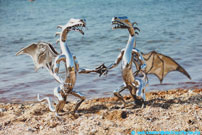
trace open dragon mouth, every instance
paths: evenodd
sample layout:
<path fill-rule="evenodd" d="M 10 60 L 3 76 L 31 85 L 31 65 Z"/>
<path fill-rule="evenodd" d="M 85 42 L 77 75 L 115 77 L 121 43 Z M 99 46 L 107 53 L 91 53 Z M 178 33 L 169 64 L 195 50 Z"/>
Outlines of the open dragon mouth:
<path fill-rule="evenodd" d="M 66 35 L 67 32 L 72 31 L 77 31 L 84 35 L 83 28 L 84 27 L 86 27 L 86 20 L 84 19 L 75 19 L 73 18 L 69 20 L 69 21 L 66 25 L 62 26 L 63 25 L 58 25 L 57 28 L 61 28 L 62 30 L 61 34 L 62 33 L 64 33 Z M 56 34 L 59 35 L 59 34 L 60 33 Z"/>
<path fill-rule="evenodd" d="M 127 29 L 131 26 L 129 25 L 130 23 L 128 19 L 128 17 L 124 16 L 125 17 L 113 17 L 112 20 L 112 29 Z"/>
<path fill-rule="evenodd" d="M 115 21 L 117 20 L 113 21 L 112 22 L 112 29 L 127 29 L 129 27 L 127 26 L 123 23 L 119 21 Z"/>
<path fill-rule="evenodd" d="M 128 29 L 128 30 L 130 34 L 130 35 L 134 36 L 132 35 L 136 34 L 138 35 L 140 33 L 136 32 L 141 30 L 137 27 L 133 25 L 137 25 L 137 23 L 135 22 L 131 23 L 128 18 L 127 16 L 122 16 L 124 17 L 113 17 L 112 20 L 112 27 L 113 31 L 115 29 Z"/>
<path fill-rule="evenodd" d="M 80 32 L 83 36 L 84 34 L 83 28 L 86 27 L 86 20 L 84 19 L 76 19 L 72 18 L 72 20 L 71 18 L 67 24 L 63 26 L 64 25 L 58 25 L 57 28 L 61 28 L 63 30 L 60 32 L 56 32 L 56 37 L 58 34 L 61 38 L 63 42 L 65 42 L 67 38 L 67 35 L 69 31 L 75 31 Z M 57 44 L 59 41 L 61 40 L 57 40 Z"/>
<path fill-rule="evenodd" d="M 75 31 L 77 31 L 84 35 L 83 28 L 85 27 L 85 23 L 81 23 L 83 24 L 78 24 L 68 28 L 68 30 Z"/>

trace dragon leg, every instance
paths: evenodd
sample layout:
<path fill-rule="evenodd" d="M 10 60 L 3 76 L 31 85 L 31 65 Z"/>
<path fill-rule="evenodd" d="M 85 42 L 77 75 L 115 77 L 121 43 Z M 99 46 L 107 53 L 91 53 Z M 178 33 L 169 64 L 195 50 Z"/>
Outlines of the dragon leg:
<path fill-rule="evenodd" d="M 56 110 L 55 108 L 56 112 L 57 117 L 58 116 L 58 112 L 63 110 L 64 106 L 66 103 L 66 97 L 67 97 L 64 93 L 62 89 L 63 89 L 62 85 L 60 86 L 55 88 L 54 90 L 54 94 L 58 99 L 58 104 L 56 106 Z"/>
<path fill-rule="evenodd" d="M 144 87 L 143 90 L 141 86 L 140 88 L 140 82 L 136 80 L 134 84 L 133 82 L 132 88 L 131 86 L 129 90 L 130 90 L 130 93 L 134 100 L 134 103 L 137 105 L 142 105 L 143 108 L 145 104 L 143 99 L 136 98 L 138 97 L 135 95 L 139 92 L 144 92 Z M 140 89 L 141 87 L 141 91 Z"/>
<path fill-rule="evenodd" d="M 124 105 L 124 107 L 126 107 L 126 103 L 124 99 L 120 93 L 126 89 L 127 87 L 125 85 L 121 85 L 120 88 L 113 91 L 114 95 L 114 96 L 118 97 L 118 99 L 122 101 Z"/>
<path fill-rule="evenodd" d="M 80 93 L 81 92 L 72 91 L 69 93 L 76 97 L 80 98 L 80 100 L 78 100 L 76 105 L 73 111 L 73 116 L 81 104 L 86 98 L 87 97 L 83 97 L 85 96 Z"/>

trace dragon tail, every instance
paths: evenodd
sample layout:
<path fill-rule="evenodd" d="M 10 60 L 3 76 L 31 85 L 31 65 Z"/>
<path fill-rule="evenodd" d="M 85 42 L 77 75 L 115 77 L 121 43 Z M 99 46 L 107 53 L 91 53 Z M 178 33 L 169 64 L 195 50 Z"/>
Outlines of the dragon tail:
<path fill-rule="evenodd" d="M 47 100 L 49 108 L 50 111 L 55 112 L 56 110 L 53 106 L 49 97 L 45 97 L 41 99 L 40 98 L 39 94 L 37 94 L 37 100 L 40 102 Z"/>

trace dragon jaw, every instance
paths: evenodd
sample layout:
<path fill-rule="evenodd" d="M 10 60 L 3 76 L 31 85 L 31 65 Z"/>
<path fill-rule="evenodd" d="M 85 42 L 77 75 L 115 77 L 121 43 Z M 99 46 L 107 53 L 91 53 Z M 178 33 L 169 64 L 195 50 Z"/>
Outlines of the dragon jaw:
<path fill-rule="evenodd" d="M 112 20 L 112 25 L 115 25 L 111 28 L 114 29 L 126 29 L 130 28 L 131 23 L 129 21 L 127 17 L 113 17 Z"/>
<path fill-rule="evenodd" d="M 133 27 L 134 24 L 138 24 L 136 22 L 132 23 L 129 21 L 128 17 L 124 16 L 125 17 L 113 17 L 112 20 L 112 26 L 113 24 L 112 29 L 128 29 L 129 32 L 131 36 L 135 36 L 134 35 L 139 33 L 134 30 L 136 30 L 140 31 L 139 28 L 135 27 Z"/>
<path fill-rule="evenodd" d="M 82 33 L 80 34 L 84 35 L 83 28 L 84 27 L 86 27 L 86 20 L 84 19 L 77 19 L 71 18 L 66 25 L 63 26 L 59 25 L 58 24 L 57 28 L 61 28 L 62 30 L 61 32 L 57 32 L 56 35 L 61 35 L 61 39 L 64 43 L 66 40 L 68 32 L 72 31 L 76 31 Z"/>

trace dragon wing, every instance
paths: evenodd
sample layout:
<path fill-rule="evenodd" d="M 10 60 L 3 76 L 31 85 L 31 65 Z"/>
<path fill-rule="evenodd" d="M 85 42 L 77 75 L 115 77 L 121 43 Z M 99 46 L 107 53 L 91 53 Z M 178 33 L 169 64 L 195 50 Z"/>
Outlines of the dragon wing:
<path fill-rule="evenodd" d="M 33 60 L 35 66 L 35 70 L 36 72 L 39 68 L 44 67 L 48 69 L 49 70 L 53 70 L 51 69 L 52 67 L 52 62 L 58 54 L 58 53 L 53 47 L 50 43 L 42 42 L 37 42 L 39 43 L 34 43 L 22 49 L 16 53 L 17 56 L 22 54 L 26 54 L 30 56 Z"/>
<path fill-rule="evenodd" d="M 171 57 L 163 55 L 163 54 L 158 53 L 154 51 L 152 51 L 146 54 L 142 54 L 143 57 L 147 66 L 146 67 L 145 72 L 148 74 L 153 74 L 157 76 L 159 79 L 161 84 L 164 78 L 169 72 L 174 71 L 178 71 L 182 73 L 190 79 L 191 79 L 191 78 L 187 71 L 182 67 L 174 60 Z"/>

